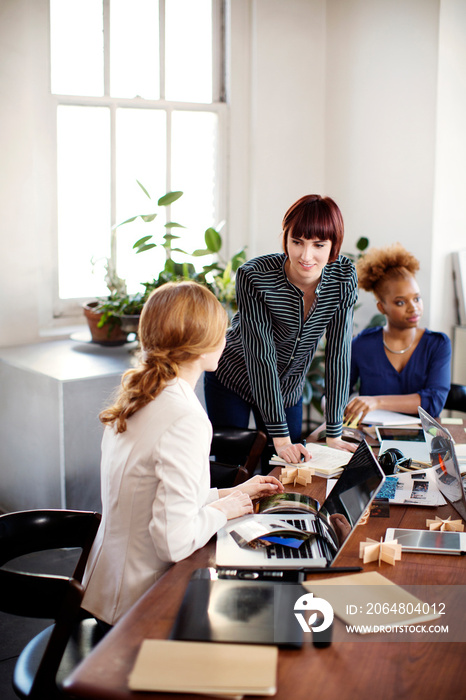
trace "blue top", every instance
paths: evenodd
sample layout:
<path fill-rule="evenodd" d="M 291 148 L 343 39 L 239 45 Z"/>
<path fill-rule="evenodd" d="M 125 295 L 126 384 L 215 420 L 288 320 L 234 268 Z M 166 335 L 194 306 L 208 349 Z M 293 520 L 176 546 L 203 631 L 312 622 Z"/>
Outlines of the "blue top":
<path fill-rule="evenodd" d="M 217 377 L 222 383 L 246 401 L 257 405 L 271 437 L 289 436 L 284 408 L 296 405 L 301 397 L 306 374 L 321 338 L 326 333 L 327 436 L 334 437 L 341 435 L 343 414 L 348 398 L 349 360 L 351 343 L 353 308 L 357 298 L 357 279 L 354 264 L 344 256 L 339 256 L 335 262 L 325 265 L 316 292 L 316 304 L 309 316 L 304 318 L 303 292 L 289 281 L 285 272 L 286 254 L 271 254 L 248 261 L 237 270 L 236 291 L 238 310 L 227 333 L 227 344 L 218 364 Z"/>
<path fill-rule="evenodd" d="M 360 377 L 360 396 L 397 395 L 418 393 L 421 397 L 421 406 L 433 417 L 439 416 L 444 406 L 450 387 L 451 342 L 444 333 L 434 332 L 426 329 L 408 362 L 401 372 L 397 371 L 388 360 L 383 345 L 383 330 L 381 326 L 362 330 L 352 341 L 352 351 L 350 385 L 351 391 Z"/>

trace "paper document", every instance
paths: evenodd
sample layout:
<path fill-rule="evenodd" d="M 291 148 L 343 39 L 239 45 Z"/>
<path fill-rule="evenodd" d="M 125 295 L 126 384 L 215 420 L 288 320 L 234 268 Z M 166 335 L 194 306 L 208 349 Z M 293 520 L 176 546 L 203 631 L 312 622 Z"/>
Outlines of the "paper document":
<path fill-rule="evenodd" d="M 369 425 L 393 426 L 412 425 L 420 425 L 420 419 L 416 416 L 409 415 L 385 410 L 376 410 L 372 411 L 369 411 L 361 422 L 362 424 Z"/>
<path fill-rule="evenodd" d="M 377 495 L 377 498 L 388 498 L 390 504 L 416 505 L 419 506 L 436 506 L 445 505 L 446 501 L 437 487 L 433 469 L 431 468 L 424 470 L 417 470 L 406 472 L 399 472 L 391 476 L 387 476 L 386 480 Z"/>
<path fill-rule="evenodd" d="M 330 447 L 317 443 L 308 443 L 307 448 L 313 458 L 305 462 L 293 463 L 288 462 L 275 455 L 271 459 L 269 464 L 278 465 L 286 465 L 311 469 L 318 476 L 323 476 L 334 475 L 343 469 L 343 468 L 351 459 L 352 453 Z"/>

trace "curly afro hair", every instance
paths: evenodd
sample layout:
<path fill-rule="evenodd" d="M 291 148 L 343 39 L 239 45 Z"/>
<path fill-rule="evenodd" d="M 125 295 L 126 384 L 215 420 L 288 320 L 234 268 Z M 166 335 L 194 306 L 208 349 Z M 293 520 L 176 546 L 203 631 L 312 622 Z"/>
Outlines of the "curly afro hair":
<path fill-rule="evenodd" d="M 385 282 L 391 279 L 398 279 L 413 276 L 419 270 L 420 264 L 416 257 L 410 253 L 399 243 L 395 243 L 389 246 L 377 249 L 373 248 L 368 251 L 364 256 L 360 258 L 356 264 L 359 287 L 366 291 L 372 292 L 379 297 L 381 288 Z"/>

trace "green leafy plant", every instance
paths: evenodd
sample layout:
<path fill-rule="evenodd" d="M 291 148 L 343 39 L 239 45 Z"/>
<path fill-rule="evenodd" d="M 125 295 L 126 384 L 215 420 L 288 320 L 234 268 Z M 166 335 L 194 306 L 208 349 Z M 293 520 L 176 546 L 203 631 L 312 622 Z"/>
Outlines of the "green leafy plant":
<path fill-rule="evenodd" d="M 106 283 L 109 290 L 109 297 L 98 300 L 95 311 L 103 314 L 99 322 L 99 328 L 108 323 L 110 329 L 116 325 L 122 325 L 126 316 L 139 314 L 150 293 L 156 288 L 169 281 L 191 279 L 207 286 L 225 307 L 231 316 L 236 309 L 235 284 L 235 274 L 238 268 L 246 259 L 245 247 L 236 252 L 229 260 L 222 256 L 223 242 L 221 232 L 224 222 L 215 227 L 208 227 L 204 233 L 205 247 L 189 253 L 176 243 L 180 238 L 173 230 L 185 228 L 181 223 L 170 221 L 164 224 L 165 232 L 158 241 L 154 233 L 140 237 L 132 246 L 136 254 L 145 253 L 157 247 L 162 247 L 165 252 L 164 266 L 153 280 L 141 282 L 145 292 L 128 295 L 125 281 L 117 275 L 115 255 L 106 260 Z M 146 224 L 154 222 L 159 212 L 153 209 L 150 213 L 135 215 L 114 226 L 112 230 L 112 251 L 116 250 L 116 238 L 118 229 L 140 219 Z M 174 203 L 183 195 L 183 191 L 174 191 L 165 194 L 157 200 L 157 208 L 166 207 Z M 214 261 L 197 270 L 194 262 L 202 256 L 215 256 Z M 152 202 L 152 197 L 142 183 L 137 180 L 137 184 L 148 199 Z M 180 253 L 188 259 L 180 263 L 173 259 L 173 253 Z"/>

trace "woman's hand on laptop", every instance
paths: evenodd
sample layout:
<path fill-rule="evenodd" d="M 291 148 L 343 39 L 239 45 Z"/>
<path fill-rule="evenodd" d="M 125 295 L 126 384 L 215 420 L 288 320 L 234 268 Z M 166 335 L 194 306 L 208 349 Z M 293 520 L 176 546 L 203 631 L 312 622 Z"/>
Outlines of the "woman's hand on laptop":
<path fill-rule="evenodd" d="M 236 491 L 231 489 L 229 494 L 220 498 L 216 501 L 210 503 L 208 505 L 216 508 L 225 514 L 228 520 L 243 516 L 253 512 L 253 506 L 250 496 L 246 493 L 239 490 Z M 219 490 L 219 496 L 221 493 Z"/>
<path fill-rule="evenodd" d="M 220 498 L 221 497 L 229 493 L 242 492 L 248 494 L 251 499 L 255 499 L 265 496 L 270 496 L 274 494 L 283 492 L 284 488 L 281 482 L 273 476 L 260 475 L 256 475 L 240 485 L 229 489 L 223 489 L 219 491 Z"/>

